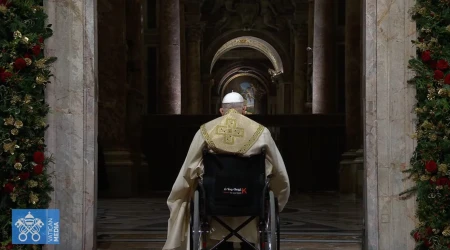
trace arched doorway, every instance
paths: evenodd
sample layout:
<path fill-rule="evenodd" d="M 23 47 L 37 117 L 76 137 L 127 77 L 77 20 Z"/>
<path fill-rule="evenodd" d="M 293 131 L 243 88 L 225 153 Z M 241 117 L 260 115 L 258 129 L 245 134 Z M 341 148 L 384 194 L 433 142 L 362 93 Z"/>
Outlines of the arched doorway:
<path fill-rule="evenodd" d="M 247 106 L 247 110 L 248 114 L 267 114 L 267 90 L 265 87 L 255 75 L 250 73 L 239 73 L 234 75 L 229 79 L 227 80 L 222 89 L 222 97 L 227 93 L 234 91 L 240 93 L 244 97 L 245 101 L 245 105 Z"/>
<path fill-rule="evenodd" d="M 268 42 L 260 38 L 253 36 L 239 36 L 225 41 L 218 47 L 217 42 L 213 42 L 218 49 L 211 54 L 210 61 L 204 60 L 209 63 L 209 73 L 214 81 L 214 85 L 211 89 L 210 97 L 210 102 L 213 110 L 217 112 L 219 108 L 221 100 L 226 93 L 233 91 L 239 92 L 244 96 L 248 96 L 247 104 L 249 113 L 254 114 L 271 114 L 276 113 L 276 109 L 277 101 L 282 94 L 277 87 L 277 80 L 285 71 L 283 61 L 279 52 Z"/>

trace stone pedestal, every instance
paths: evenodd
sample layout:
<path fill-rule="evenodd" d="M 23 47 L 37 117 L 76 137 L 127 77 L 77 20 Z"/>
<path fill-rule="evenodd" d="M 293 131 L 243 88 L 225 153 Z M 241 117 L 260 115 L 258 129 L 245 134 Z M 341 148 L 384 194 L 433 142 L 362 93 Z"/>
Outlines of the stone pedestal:
<path fill-rule="evenodd" d="M 160 96 L 159 103 L 159 113 L 164 114 L 181 114 L 181 67 L 180 28 L 180 19 L 179 0 L 165 0 L 160 2 L 160 14 L 159 25 L 160 30 L 159 34 L 160 38 L 159 54 L 160 52 L 159 63 L 159 74 L 160 72 L 159 83 Z"/>
<path fill-rule="evenodd" d="M 194 23 L 187 26 L 187 69 L 187 95 L 188 93 L 187 110 L 188 114 L 203 114 L 203 89 L 201 75 L 201 57 L 200 48 L 202 37 L 202 35 L 205 25 L 204 23 Z"/>
<path fill-rule="evenodd" d="M 352 150 L 350 150 L 346 152 L 342 155 L 342 159 L 340 163 L 339 170 L 339 192 L 345 194 L 353 194 L 355 193 L 356 181 L 356 169 L 353 168 L 353 164 L 354 160 L 357 156 L 356 149 Z"/>
<path fill-rule="evenodd" d="M 298 24 L 292 26 L 292 33 L 294 36 L 295 53 L 294 60 L 294 72 L 293 101 L 293 108 L 292 110 L 294 114 L 300 114 L 305 113 L 305 109 L 307 88 L 307 78 L 306 74 L 307 66 L 307 50 L 306 50 L 308 42 L 307 36 L 308 32 L 308 28 L 306 24 Z"/>
<path fill-rule="evenodd" d="M 52 64 L 52 74 L 55 76 L 47 86 L 46 91 L 46 101 L 52 109 L 47 118 L 49 126 L 45 136 L 45 141 L 47 145 L 47 155 L 52 155 L 55 164 L 48 165 L 54 177 L 51 181 L 54 188 L 51 198 L 50 208 L 60 209 L 60 237 L 61 241 L 59 245 L 47 245 L 45 249 L 71 250 L 96 249 L 96 214 L 97 140 L 97 106 L 98 92 L 97 74 L 98 70 L 97 57 L 97 22 L 96 1 L 88 0 L 54 0 L 44 2 L 45 11 L 48 15 L 48 23 L 52 24 L 53 36 L 46 41 L 45 55 L 49 57 L 53 56 L 58 58 L 56 62 Z"/>
<path fill-rule="evenodd" d="M 334 1 L 326 0 L 314 0 L 314 40 L 313 47 L 313 68 L 312 83 L 313 89 L 312 93 L 313 113 L 320 114 L 334 113 L 336 110 L 335 104 L 336 97 L 335 90 L 336 80 L 334 76 L 335 69 L 334 64 L 334 54 L 335 49 L 334 38 L 334 26 L 335 20 Z"/>
<path fill-rule="evenodd" d="M 363 133 L 362 129 L 361 90 L 361 39 L 361 26 L 360 19 L 361 13 L 360 9 L 362 0 L 346 0 L 346 4 L 345 39 L 345 101 L 346 123 L 346 143 L 347 149 L 358 148 L 362 146 Z"/>

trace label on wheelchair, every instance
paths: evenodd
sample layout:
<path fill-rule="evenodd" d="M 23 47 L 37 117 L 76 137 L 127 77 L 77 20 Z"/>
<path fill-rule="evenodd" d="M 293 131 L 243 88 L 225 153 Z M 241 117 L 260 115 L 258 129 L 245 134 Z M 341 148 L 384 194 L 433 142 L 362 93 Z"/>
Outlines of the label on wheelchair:
<path fill-rule="evenodd" d="M 225 187 L 223 190 L 223 194 L 240 195 L 248 194 L 247 193 L 247 188 L 233 188 Z"/>

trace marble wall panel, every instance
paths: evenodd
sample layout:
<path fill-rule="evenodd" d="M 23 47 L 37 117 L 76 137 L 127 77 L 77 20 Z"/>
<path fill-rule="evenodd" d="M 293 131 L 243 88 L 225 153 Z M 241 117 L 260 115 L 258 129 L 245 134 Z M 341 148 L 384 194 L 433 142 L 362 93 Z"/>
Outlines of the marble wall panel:
<path fill-rule="evenodd" d="M 365 131 L 366 201 L 366 249 L 413 249 L 414 242 L 409 232 L 414 228 L 415 220 L 414 216 L 415 206 L 414 198 L 407 200 L 401 200 L 398 195 L 413 184 L 404 180 L 405 176 L 402 172 L 408 165 L 415 146 L 414 142 L 410 137 L 414 130 L 414 116 L 412 112 L 415 99 L 414 86 L 409 86 L 407 82 L 411 75 L 407 68 L 408 60 L 415 55 L 415 51 L 410 41 L 415 38 L 415 24 L 411 21 L 408 11 L 414 4 L 414 0 L 365 0 L 363 6 L 365 11 L 363 24 L 364 82 Z"/>
<path fill-rule="evenodd" d="M 96 157 L 97 145 L 96 141 L 97 133 L 97 71 L 96 0 L 47 0 L 44 7 L 49 17 L 48 22 L 52 24 L 54 35 L 46 41 L 46 48 L 45 52 L 47 56 L 54 56 L 59 59 L 53 64 L 52 72 L 54 76 L 47 88 L 46 99 L 52 110 L 48 117 L 49 128 L 46 134 L 46 142 L 48 146 L 48 154 L 52 154 L 55 162 L 51 167 L 55 177 L 52 180 L 55 191 L 52 195 L 51 208 L 60 209 L 60 231 L 61 245 L 47 246 L 47 249 L 75 250 L 90 249 L 96 249 L 96 234 L 95 230 L 96 212 Z"/>

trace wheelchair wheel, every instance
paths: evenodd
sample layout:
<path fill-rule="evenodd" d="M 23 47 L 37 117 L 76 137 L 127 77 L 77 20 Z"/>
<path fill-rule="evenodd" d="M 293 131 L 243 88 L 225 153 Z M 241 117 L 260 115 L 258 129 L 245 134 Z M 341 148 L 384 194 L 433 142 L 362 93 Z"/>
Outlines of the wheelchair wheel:
<path fill-rule="evenodd" d="M 200 222 L 200 203 L 199 192 L 195 191 L 194 195 L 193 208 L 193 212 L 191 218 L 191 228 L 192 246 L 191 250 L 199 250 L 200 248 L 200 239 L 201 235 Z"/>
<path fill-rule="evenodd" d="M 279 249 L 278 246 L 278 242 L 277 223 L 276 202 L 274 195 L 272 191 L 269 191 L 269 207 L 267 215 L 266 224 L 266 237 L 267 242 L 265 245 L 265 249 L 268 250 L 275 250 Z"/>
<path fill-rule="evenodd" d="M 279 199 L 275 198 L 275 203 L 276 219 L 276 230 L 277 249 L 281 249 L 280 246 L 280 222 L 279 209 L 278 200 Z"/>

